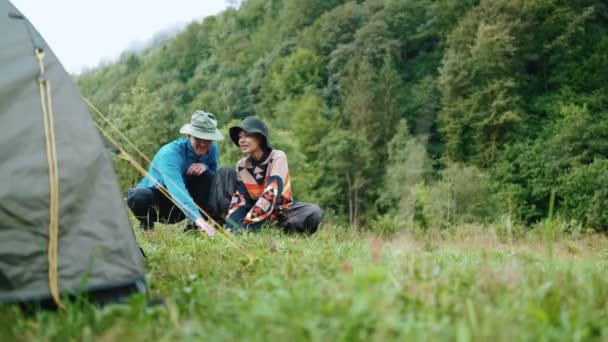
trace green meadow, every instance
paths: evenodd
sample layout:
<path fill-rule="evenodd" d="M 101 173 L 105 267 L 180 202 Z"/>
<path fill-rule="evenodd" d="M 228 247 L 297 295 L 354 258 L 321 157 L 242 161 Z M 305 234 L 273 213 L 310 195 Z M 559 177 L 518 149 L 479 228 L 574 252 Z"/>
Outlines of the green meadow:
<path fill-rule="evenodd" d="M 247 257 L 219 236 L 210 239 L 196 232 L 182 233 L 183 225 L 158 225 L 153 232 L 136 231 L 137 239 L 147 255 L 147 278 L 151 297 L 135 296 L 128 303 L 99 306 L 83 300 L 69 303 L 65 311 L 24 313 L 14 306 L 0 306 L 0 338 L 4 341 L 120 341 L 124 340 L 171 341 L 179 340 L 324 341 L 446 340 L 455 341 L 566 340 L 608 340 L 608 240 L 604 235 L 560 233 L 558 228 L 549 235 L 539 229 L 517 234 L 494 227 L 462 226 L 454 229 L 415 231 L 388 236 L 375 235 L 327 225 L 314 236 L 286 235 L 270 227 L 257 234 L 236 234 L 233 238 L 257 258 L 251 265 Z"/>

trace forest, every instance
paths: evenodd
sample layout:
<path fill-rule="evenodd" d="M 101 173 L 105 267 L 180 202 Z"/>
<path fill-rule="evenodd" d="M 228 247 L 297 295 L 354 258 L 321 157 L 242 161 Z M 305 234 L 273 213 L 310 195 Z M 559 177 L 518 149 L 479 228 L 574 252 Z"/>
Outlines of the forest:
<path fill-rule="evenodd" d="M 118 60 L 78 74 L 77 81 L 83 94 L 150 158 L 161 145 L 179 137 L 179 129 L 197 108 L 216 114 L 222 133 L 245 117 L 255 115 L 269 123 L 272 145 L 288 154 L 295 199 L 317 203 L 326 211 L 326 221 L 359 229 L 391 233 L 408 227 L 441 228 L 467 223 L 489 223 L 514 222 L 529 230 L 542 223 L 554 203 L 555 215 L 567 230 L 608 231 L 608 5 L 602 0 L 377 0 L 355 1 L 331 0 L 247 0 L 215 16 L 191 23 L 172 39 L 153 43 L 142 51 L 125 51 Z M 113 155 L 114 164 L 123 191 L 137 183 L 142 176 L 125 161 Z M 221 165 L 234 166 L 241 153 L 227 140 L 219 143 Z"/>

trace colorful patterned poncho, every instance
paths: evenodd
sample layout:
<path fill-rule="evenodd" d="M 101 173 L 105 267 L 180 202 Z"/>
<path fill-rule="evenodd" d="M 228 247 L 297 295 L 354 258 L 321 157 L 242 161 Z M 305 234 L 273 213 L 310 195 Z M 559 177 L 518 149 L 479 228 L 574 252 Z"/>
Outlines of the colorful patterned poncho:
<path fill-rule="evenodd" d="M 237 190 L 232 199 L 228 214 L 227 225 L 230 229 L 250 225 L 258 227 L 263 221 L 276 218 L 282 211 L 293 204 L 286 153 L 279 150 L 272 150 L 263 156 L 261 162 L 256 162 L 252 157 L 246 157 L 238 161 L 236 168 L 237 174 Z"/>

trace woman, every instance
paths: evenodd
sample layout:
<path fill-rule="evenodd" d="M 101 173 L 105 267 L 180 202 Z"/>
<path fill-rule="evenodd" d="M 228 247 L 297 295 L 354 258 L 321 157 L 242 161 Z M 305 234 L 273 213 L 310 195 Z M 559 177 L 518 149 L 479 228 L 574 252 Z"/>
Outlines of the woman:
<path fill-rule="evenodd" d="M 246 117 L 241 124 L 230 128 L 230 138 L 246 156 L 237 162 L 236 170 L 237 174 L 237 192 L 233 195 L 226 222 L 226 227 L 234 231 L 243 230 L 258 230 L 264 223 L 271 222 L 289 231 L 301 232 L 311 234 L 317 230 L 323 216 L 323 211 L 316 205 L 293 201 L 286 154 L 282 151 L 273 149 L 268 139 L 268 130 L 263 121 L 254 117 Z"/>

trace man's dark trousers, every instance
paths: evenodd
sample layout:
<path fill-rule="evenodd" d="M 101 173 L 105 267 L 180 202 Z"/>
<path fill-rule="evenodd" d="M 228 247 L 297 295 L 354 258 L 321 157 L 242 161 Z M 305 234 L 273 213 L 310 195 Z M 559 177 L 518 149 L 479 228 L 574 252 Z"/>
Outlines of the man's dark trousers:
<path fill-rule="evenodd" d="M 229 206 L 232 193 L 236 191 L 236 175 L 234 170 L 227 167 L 219 169 L 217 174 L 210 171 L 205 171 L 201 176 L 185 176 L 185 182 L 186 188 L 196 204 L 215 220 L 222 223 Z M 127 195 L 127 205 L 139 221 L 143 229 L 152 229 L 155 222 L 171 224 L 184 220 L 186 217 L 179 207 L 178 207 L 157 188 L 140 187 L 129 189 Z"/>

